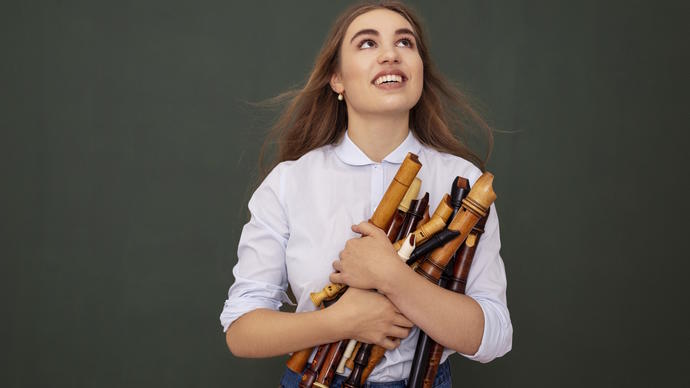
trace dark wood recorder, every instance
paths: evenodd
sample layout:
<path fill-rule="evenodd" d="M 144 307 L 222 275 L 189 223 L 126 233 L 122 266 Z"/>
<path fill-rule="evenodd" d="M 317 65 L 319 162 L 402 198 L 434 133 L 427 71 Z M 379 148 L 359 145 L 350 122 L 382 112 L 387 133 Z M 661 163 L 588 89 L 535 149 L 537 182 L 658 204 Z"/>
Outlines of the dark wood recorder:
<path fill-rule="evenodd" d="M 428 368 L 432 347 L 435 343 L 425 332 L 420 330 L 416 347 L 408 380 L 408 387 L 421 387 L 424 381 Z M 450 203 L 453 209 L 452 216 L 455 216 L 461 207 L 462 201 L 466 196 L 470 188 L 469 182 L 467 179 L 457 176 L 453 182 L 451 190 Z M 423 255 L 430 250 L 421 247 L 419 254 Z M 459 234 L 459 232 L 446 229 L 444 232 Z M 415 253 L 409 258 L 412 260 Z M 451 265 L 448 265 L 446 268 L 447 271 Z M 412 265 L 412 262 L 407 263 Z"/>
<path fill-rule="evenodd" d="M 470 192 L 462 202 L 461 208 L 457 213 L 447 229 L 459 231 L 460 235 L 453 240 L 434 250 L 429 257 L 425 258 L 415 270 L 418 273 L 426 278 L 434 284 L 438 284 L 441 276 L 447 264 L 459 247 L 467 238 L 480 219 L 486 216 L 492 203 L 495 201 L 496 197 L 492 187 L 493 175 L 487 172 L 479 178 Z M 412 373 L 419 377 L 420 371 L 411 370 Z M 414 380 L 410 379 L 409 382 L 414 384 Z M 418 364 L 424 367 L 425 364 Z"/>
<path fill-rule="evenodd" d="M 485 225 L 488 215 L 477 224 L 466 240 L 461 249 L 457 252 L 452 274 L 446 281 L 445 287 L 450 290 L 464 295 L 468 276 L 477 246 Z M 428 388 L 432 388 L 441 359 L 444 347 L 432 340 L 433 343 L 423 387 Z"/>
<path fill-rule="evenodd" d="M 315 355 L 310 365 L 306 369 L 302 375 L 299 387 L 302 388 L 311 388 L 319 376 L 319 372 L 326 361 L 326 358 L 329 353 L 329 343 L 318 347 Z M 322 307 L 327 308 L 337 300 L 325 300 Z M 288 360 L 288 364 L 292 358 L 292 357 Z M 302 370 L 296 373 L 302 373 Z M 308 360 L 309 355 L 307 355 Z"/>
<path fill-rule="evenodd" d="M 440 363 L 444 348 L 429 337 L 426 333 L 420 332 L 420 336 L 418 342 L 410 374 L 408 388 L 414 388 L 423 387 L 427 388 L 432 387 Z M 452 291 L 459 293 L 464 294 L 468 276 L 477 246 L 485 225 L 488 215 L 480 220 L 470 233 L 467 239 L 456 253 L 455 258 L 455 262 L 452 268 L 451 275 L 442 279 L 441 286 Z"/>
<path fill-rule="evenodd" d="M 422 199 L 418 200 L 412 200 L 408 211 L 398 234 L 391 239 L 392 244 L 402 239 L 414 230 L 416 226 L 424 216 L 428 206 L 429 198 L 429 193 L 425 193 Z"/>

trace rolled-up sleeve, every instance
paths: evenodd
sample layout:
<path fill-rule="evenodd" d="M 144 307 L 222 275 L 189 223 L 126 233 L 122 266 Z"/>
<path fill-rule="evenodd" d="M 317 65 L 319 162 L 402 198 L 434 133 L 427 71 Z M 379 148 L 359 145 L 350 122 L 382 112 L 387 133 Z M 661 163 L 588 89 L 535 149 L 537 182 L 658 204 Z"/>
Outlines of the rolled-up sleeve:
<path fill-rule="evenodd" d="M 509 312 L 507 307 L 506 290 L 506 277 L 504 265 L 500 255 L 500 234 L 495 206 L 493 205 L 485 227 L 485 231 L 479 241 L 468 278 L 466 294 L 476 300 L 482 309 L 485 318 L 484 331 L 480 347 L 474 355 L 463 355 L 470 359 L 485 363 L 502 356 L 512 349 L 512 338 L 513 330 Z"/>
<path fill-rule="evenodd" d="M 228 291 L 228 296 L 220 316 L 220 321 L 224 332 L 237 319 L 248 312 L 261 308 L 277 310 L 284 303 L 292 303 L 285 292 L 287 288 L 287 274 L 285 262 L 285 251 L 289 235 L 289 226 L 282 200 L 283 180 L 283 166 L 279 165 L 271 172 L 253 194 L 248 205 L 251 215 L 250 221 L 243 227 L 237 251 L 238 261 L 233 270 L 235 281 Z"/>

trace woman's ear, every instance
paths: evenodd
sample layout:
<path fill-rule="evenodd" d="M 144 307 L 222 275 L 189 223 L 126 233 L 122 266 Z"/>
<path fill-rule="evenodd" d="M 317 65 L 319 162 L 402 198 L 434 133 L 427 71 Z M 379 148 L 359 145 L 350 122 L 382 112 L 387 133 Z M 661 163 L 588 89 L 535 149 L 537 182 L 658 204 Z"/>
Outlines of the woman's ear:
<path fill-rule="evenodd" d="M 344 91 L 344 87 L 342 83 L 342 79 L 338 73 L 333 73 L 330 80 L 330 85 L 332 89 L 335 93 L 341 93 Z"/>

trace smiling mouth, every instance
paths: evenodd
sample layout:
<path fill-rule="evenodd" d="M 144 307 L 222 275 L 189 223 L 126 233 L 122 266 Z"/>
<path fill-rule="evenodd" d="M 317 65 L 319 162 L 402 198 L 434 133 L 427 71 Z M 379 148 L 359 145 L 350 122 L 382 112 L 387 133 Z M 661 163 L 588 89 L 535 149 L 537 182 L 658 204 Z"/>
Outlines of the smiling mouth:
<path fill-rule="evenodd" d="M 404 77 L 400 75 L 384 75 L 377 78 L 377 79 L 373 81 L 373 84 L 377 86 L 384 84 L 395 84 L 395 83 L 399 84 L 405 81 Z"/>

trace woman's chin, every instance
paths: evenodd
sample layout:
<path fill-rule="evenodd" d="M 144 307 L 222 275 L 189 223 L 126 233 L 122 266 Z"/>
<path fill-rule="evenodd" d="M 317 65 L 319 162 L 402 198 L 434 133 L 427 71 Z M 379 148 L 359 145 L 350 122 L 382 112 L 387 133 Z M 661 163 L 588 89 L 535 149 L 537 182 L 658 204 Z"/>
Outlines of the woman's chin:
<path fill-rule="evenodd" d="M 349 103 L 348 110 L 350 113 L 364 115 L 362 116 L 383 115 L 390 115 L 394 116 L 399 115 L 403 115 L 407 116 L 417 102 L 416 100 L 413 100 L 406 96 L 396 95 L 388 95 L 390 96 L 380 97 L 373 99 L 368 99 L 366 102 L 354 105 Z"/>
<path fill-rule="evenodd" d="M 403 115 L 401 114 L 407 115 L 413 106 L 406 102 L 404 103 L 383 103 L 376 106 L 378 112 L 382 114 L 388 114 Z"/>
<path fill-rule="evenodd" d="M 407 114 L 412 108 L 416 102 L 414 103 L 407 98 L 400 98 L 403 96 L 389 96 L 377 99 L 370 104 L 365 107 L 366 110 L 375 112 L 384 113 Z"/>

